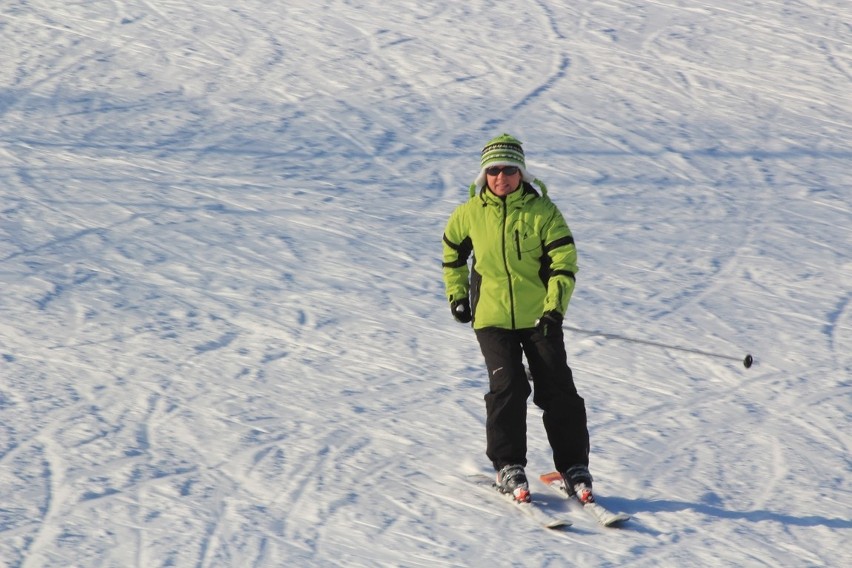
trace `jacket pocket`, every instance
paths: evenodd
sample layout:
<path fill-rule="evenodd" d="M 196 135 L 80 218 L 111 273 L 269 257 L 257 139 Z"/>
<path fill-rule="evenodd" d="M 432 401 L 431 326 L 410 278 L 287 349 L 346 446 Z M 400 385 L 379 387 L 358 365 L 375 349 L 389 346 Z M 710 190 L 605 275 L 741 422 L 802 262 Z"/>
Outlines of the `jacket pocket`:
<path fill-rule="evenodd" d="M 520 228 L 514 230 L 513 241 L 513 247 L 516 252 L 518 260 L 522 260 L 525 255 L 533 255 L 533 259 L 541 256 L 542 252 L 542 244 L 540 239 L 536 233 Z"/>

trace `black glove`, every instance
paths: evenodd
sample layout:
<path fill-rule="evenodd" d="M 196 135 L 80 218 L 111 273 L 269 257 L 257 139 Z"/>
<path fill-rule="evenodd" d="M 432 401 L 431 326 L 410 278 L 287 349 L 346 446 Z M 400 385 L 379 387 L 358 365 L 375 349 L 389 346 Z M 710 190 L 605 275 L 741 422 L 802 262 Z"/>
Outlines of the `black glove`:
<path fill-rule="evenodd" d="M 543 314 L 536 323 L 536 328 L 543 336 L 548 337 L 556 335 L 561 332 L 563 318 L 562 314 L 557 311 L 548 311 Z"/>
<path fill-rule="evenodd" d="M 470 303 L 468 298 L 465 298 L 451 302 L 451 310 L 454 318 L 461 323 L 467 323 L 471 322 L 472 318 Z"/>

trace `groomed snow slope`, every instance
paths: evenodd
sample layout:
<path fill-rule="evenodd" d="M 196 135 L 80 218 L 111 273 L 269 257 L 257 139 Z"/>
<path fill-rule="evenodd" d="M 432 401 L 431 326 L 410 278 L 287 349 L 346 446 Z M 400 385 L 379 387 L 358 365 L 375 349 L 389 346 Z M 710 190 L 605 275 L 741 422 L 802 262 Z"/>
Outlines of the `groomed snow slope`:
<path fill-rule="evenodd" d="M 720 1 L 666 0 L 544 2 L 214 1 L 151 0 L 63 2 L 11 0 L 0 7 L 0 565 L 9 567 L 302 566 L 848 566 L 852 555 L 852 387 L 852 5 L 845 0 Z M 589 411 L 596 487 L 604 503 L 635 517 L 623 530 L 603 530 L 535 484 L 536 498 L 571 515 L 576 525 L 565 532 L 545 532 L 508 508 L 469 491 L 464 472 L 489 469 L 483 452 L 485 371 L 471 330 L 451 320 L 440 278 L 440 237 L 451 210 L 466 198 L 484 141 L 509 131 L 525 142 L 529 169 L 546 182 L 574 232 L 580 254 L 578 285 L 565 322 L 569 357 Z M 553 467 L 537 409 L 529 404 L 530 474 Z M 714 353 L 717 357 L 618 339 L 613 336 Z M 758 360 L 748 371 L 735 361 L 748 351 Z"/>

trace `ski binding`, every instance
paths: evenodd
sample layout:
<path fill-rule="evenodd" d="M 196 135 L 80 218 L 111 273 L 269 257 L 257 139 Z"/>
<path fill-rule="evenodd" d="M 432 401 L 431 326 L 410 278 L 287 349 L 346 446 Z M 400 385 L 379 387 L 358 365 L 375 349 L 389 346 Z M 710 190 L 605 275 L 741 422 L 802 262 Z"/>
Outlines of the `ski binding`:
<path fill-rule="evenodd" d="M 612 512 L 593 500 L 589 502 L 583 502 L 575 495 L 570 495 L 559 472 L 552 472 L 540 475 L 540 479 L 544 484 L 564 497 L 572 499 L 576 502 L 581 505 L 583 509 L 593 516 L 600 525 L 607 527 L 616 526 L 627 521 L 631 518 L 628 514 L 621 512 Z"/>
<path fill-rule="evenodd" d="M 500 500 L 512 506 L 543 527 L 550 529 L 557 529 L 571 526 L 572 522 L 567 518 L 556 516 L 539 505 L 534 501 L 526 502 L 516 501 L 512 495 L 498 490 L 494 479 L 484 474 L 474 474 L 466 476 L 476 487 L 486 491 Z"/>

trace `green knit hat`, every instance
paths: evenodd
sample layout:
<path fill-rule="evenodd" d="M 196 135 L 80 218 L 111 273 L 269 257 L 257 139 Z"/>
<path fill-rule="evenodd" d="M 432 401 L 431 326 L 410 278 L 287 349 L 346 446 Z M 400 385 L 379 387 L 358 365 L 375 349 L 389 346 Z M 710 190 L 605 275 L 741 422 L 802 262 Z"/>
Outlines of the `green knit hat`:
<path fill-rule="evenodd" d="M 513 165 L 525 170 L 525 159 L 521 141 L 510 135 L 505 133 L 488 141 L 483 149 L 481 155 L 481 168 L 486 168 L 495 165 Z"/>
<path fill-rule="evenodd" d="M 483 188 L 486 182 L 486 168 L 493 166 L 519 166 L 524 181 L 532 182 L 536 179 L 526 171 L 525 157 L 521 141 L 510 135 L 505 133 L 487 142 L 482 151 L 480 164 L 481 168 L 478 176 L 470 188 L 471 196 Z"/>

